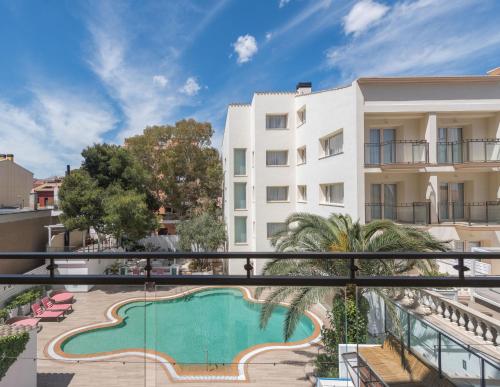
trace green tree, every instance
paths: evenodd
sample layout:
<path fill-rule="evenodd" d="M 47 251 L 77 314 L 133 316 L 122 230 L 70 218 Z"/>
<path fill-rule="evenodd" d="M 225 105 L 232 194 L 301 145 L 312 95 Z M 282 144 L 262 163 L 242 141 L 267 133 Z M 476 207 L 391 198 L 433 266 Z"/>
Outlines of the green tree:
<path fill-rule="evenodd" d="M 104 232 L 104 220 L 103 222 L 104 210 L 102 200 L 104 194 L 104 190 L 98 186 L 97 181 L 90 176 L 86 170 L 75 170 L 69 175 L 65 177 L 59 190 L 59 195 L 60 207 L 62 211 L 61 220 L 68 230 L 72 230 L 76 229 L 85 230 L 92 227 L 99 233 Z"/>
<path fill-rule="evenodd" d="M 147 207 L 145 194 L 140 194 L 132 190 L 125 191 L 120 188 L 109 189 L 110 193 L 104 198 L 104 215 L 103 220 L 106 232 L 114 236 L 120 241 L 128 240 L 134 242 L 147 236 L 158 227 L 158 223 L 155 217 Z"/>
<path fill-rule="evenodd" d="M 179 248 L 184 251 L 203 252 L 213 252 L 225 247 L 227 239 L 225 224 L 215 212 L 205 212 L 200 215 L 184 221 L 179 224 L 177 228 L 177 233 L 179 236 Z M 207 269 L 210 265 L 210 261 L 206 259 L 195 259 L 197 269 Z"/>
<path fill-rule="evenodd" d="M 163 207 L 173 209 L 174 213 L 182 220 L 197 211 L 213 211 L 218 206 L 218 199 L 222 194 L 222 166 L 219 152 L 211 146 L 211 138 L 214 133 L 210 123 L 196 121 L 192 119 L 178 121 L 175 125 L 154 126 L 146 128 L 143 134 L 126 139 L 127 147 L 141 163 L 151 177 L 150 192 Z"/>
<path fill-rule="evenodd" d="M 147 235 L 157 227 L 156 216 L 154 212 L 158 207 L 156 201 L 147 188 L 150 178 L 142 166 L 127 149 L 115 145 L 101 144 L 96 144 L 83 150 L 82 155 L 84 159 L 80 168 L 64 178 L 59 192 L 61 207 L 63 214 L 61 219 L 68 230 L 94 228 L 100 239 L 105 233 L 112 234 L 120 240 L 130 240 L 135 241 Z"/>
<path fill-rule="evenodd" d="M 378 220 L 365 225 L 353 221 L 350 216 L 334 214 L 327 218 L 307 213 L 294 213 L 286 219 L 287 229 L 272 238 L 272 242 L 278 252 L 414 252 L 447 251 L 447 242 L 438 241 L 427 232 L 411 227 L 401 226 L 387 220 Z M 272 289 L 268 295 L 261 314 L 261 325 L 265 326 L 277 305 L 285 300 L 292 300 L 284 324 L 284 337 L 289 340 L 303 312 L 320 300 L 343 295 L 343 289 L 326 287 L 278 287 Z M 349 272 L 349 260 L 293 259 L 276 259 L 267 263 L 264 269 L 264 275 L 317 276 L 347 276 Z M 362 275 L 401 275 L 413 272 L 428 273 L 436 266 L 432 260 L 424 259 L 409 259 L 375 260 L 359 259 L 356 263 Z M 259 288 L 257 294 L 261 294 L 264 288 Z M 380 296 L 385 297 L 384 291 L 379 291 Z M 361 289 L 361 294 L 371 289 Z M 355 293 L 346 295 L 354 298 Z"/>

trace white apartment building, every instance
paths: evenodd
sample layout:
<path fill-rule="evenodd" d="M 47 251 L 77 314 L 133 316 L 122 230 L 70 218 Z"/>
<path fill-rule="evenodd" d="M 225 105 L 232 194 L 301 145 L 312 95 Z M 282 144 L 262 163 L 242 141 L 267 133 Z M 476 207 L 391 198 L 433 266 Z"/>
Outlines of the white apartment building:
<path fill-rule="evenodd" d="M 327 216 L 333 213 L 345 213 L 362 222 L 383 218 L 423 227 L 440 238 L 457 241 L 457 247 L 467 250 L 479 246 L 500 246 L 500 70 L 496 69 L 484 76 L 359 78 L 349 86 L 313 92 L 310 83 L 299 83 L 295 92 L 255 92 L 250 104 L 231 104 L 228 108 L 223 143 L 224 183 L 224 211 L 229 241 L 229 251 L 273 251 L 269 237 L 283 226 L 284 221 L 292 212 L 301 211 Z M 229 268 L 231 274 L 243 273 L 243 263 L 231 261 Z M 263 262 L 254 262 L 255 272 L 261 272 Z"/>

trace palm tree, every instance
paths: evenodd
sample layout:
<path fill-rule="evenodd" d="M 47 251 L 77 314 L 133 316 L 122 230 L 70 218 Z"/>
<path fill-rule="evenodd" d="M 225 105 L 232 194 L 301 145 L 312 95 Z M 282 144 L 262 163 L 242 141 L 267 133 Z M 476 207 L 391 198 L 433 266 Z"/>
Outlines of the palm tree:
<path fill-rule="evenodd" d="M 427 232 L 411 227 L 398 225 L 388 220 L 377 220 L 365 225 L 353 221 L 349 215 L 333 214 L 327 218 L 307 213 L 296 213 L 289 216 L 286 221 L 286 229 L 272 238 L 272 243 L 278 252 L 419 252 L 446 251 L 448 242 L 438 241 Z M 328 296 L 333 297 L 343 295 L 343 289 L 326 287 L 279 287 L 271 288 L 261 312 L 261 326 L 265 327 L 275 308 L 281 302 L 291 299 L 284 325 L 284 335 L 286 341 L 290 338 L 303 312 L 314 304 Z M 349 272 L 349 261 L 345 259 L 330 260 L 324 259 L 280 259 L 269 261 L 264 268 L 264 275 L 315 276 L 346 276 Z M 435 270 L 434 261 L 427 259 L 407 259 L 375 260 L 359 259 L 356 264 L 363 275 L 400 275 L 412 272 L 428 274 Z M 379 290 L 375 290 L 382 298 L 387 298 L 386 292 Z M 257 288 L 257 296 L 261 295 L 266 288 Z M 366 291 L 374 289 L 362 289 L 361 293 Z"/>

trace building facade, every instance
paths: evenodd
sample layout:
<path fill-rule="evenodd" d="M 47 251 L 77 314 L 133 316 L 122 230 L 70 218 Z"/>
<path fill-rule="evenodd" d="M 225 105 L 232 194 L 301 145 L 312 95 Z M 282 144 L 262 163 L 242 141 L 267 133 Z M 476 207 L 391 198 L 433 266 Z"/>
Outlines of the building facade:
<path fill-rule="evenodd" d="M 435 77 L 361 78 L 346 87 L 313 92 L 309 83 L 298 84 L 296 92 L 255 92 L 250 104 L 231 104 L 228 109 L 223 142 L 224 184 L 224 212 L 227 225 L 230 251 L 273 251 L 269 238 L 283 227 L 284 220 L 296 210 L 327 216 L 333 213 L 348 214 L 364 223 L 376 219 L 388 219 L 425 228 L 441 239 L 454 241 L 457 249 L 500 246 L 500 76 L 492 74 L 487 76 Z M 230 273 L 242 273 L 240 261 L 229 266 Z M 263 262 L 255 262 L 255 272 L 260 272 Z"/>
<path fill-rule="evenodd" d="M 21 166 L 14 162 L 14 156 L 11 154 L 0 154 L 0 208 L 19 208 L 28 207 L 30 203 L 30 192 L 32 188 L 33 180 L 33 174 Z"/>

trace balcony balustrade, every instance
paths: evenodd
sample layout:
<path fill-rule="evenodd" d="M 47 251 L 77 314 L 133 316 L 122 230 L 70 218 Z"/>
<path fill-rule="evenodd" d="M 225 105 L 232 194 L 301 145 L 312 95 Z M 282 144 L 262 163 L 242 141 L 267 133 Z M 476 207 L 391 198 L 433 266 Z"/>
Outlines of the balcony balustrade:
<path fill-rule="evenodd" d="M 365 218 L 366 222 L 378 219 L 385 219 L 392 220 L 399 223 L 420 224 L 430 224 L 430 207 L 431 203 L 426 201 L 427 202 L 417 202 L 393 204 L 385 203 L 365 203 Z"/>
<path fill-rule="evenodd" d="M 487 201 L 485 202 L 474 202 L 470 203 L 456 202 L 440 202 L 438 212 L 439 222 L 467 222 L 469 225 L 477 223 L 482 224 L 500 224 L 500 201 Z"/>
<path fill-rule="evenodd" d="M 365 143 L 365 166 L 402 165 L 427 164 L 429 160 L 429 150 L 428 143 L 424 140 L 402 140 L 398 141 L 392 141 L 381 143 Z"/>
<path fill-rule="evenodd" d="M 437 142 L 437 164 L 482 163 L 500 162 L 500 139 L 466 139 L 468 140 L 453 142 Z"/>

